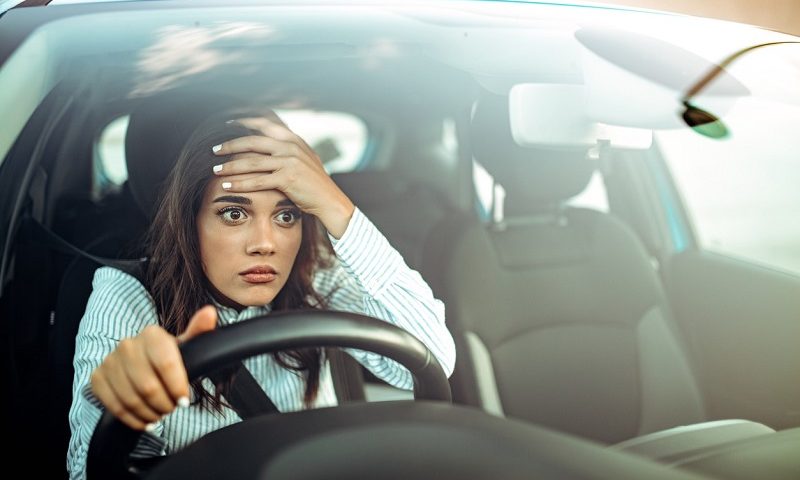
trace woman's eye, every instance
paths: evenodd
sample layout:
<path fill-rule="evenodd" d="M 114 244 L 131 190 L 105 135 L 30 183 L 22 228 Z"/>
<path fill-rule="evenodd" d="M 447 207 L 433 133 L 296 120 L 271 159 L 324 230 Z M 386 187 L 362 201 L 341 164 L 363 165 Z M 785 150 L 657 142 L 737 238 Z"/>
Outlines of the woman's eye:
<path fill-rule="evenodd" d="M 277 214 L 275 218 L 278 223 L 285 226 L 290 226 L 295 224 L 299 220 L 300 216 L 298 212 L 291 210 L 284 210 Z"/>
<path fill-rule="evenodd" d="M 218 214 L 222 219 L 225 222 L 229 224 L 236 224 L 240 223 L 247 218 L 247 214 L 240 208 L 236 207 L 227 207 L 220 210 Z"/>

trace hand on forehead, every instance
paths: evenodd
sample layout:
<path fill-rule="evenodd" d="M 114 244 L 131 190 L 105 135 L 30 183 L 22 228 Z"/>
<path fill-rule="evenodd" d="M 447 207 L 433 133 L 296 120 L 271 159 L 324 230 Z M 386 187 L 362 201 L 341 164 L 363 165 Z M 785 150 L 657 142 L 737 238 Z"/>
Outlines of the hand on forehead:
<path fill-rule="evenodd" d="M 260 193 L 270 193 L 271 195 L 277 195 L 280 199 L 287 198 L 284 193 L 277 189 L 259 189 L 248 191 L 233 192 L 229 189 L 225 189 L 224 183 L 228 183 L 233 180 L 238 181 L 256 180 L 264 173 L 247 173 L 245 174 L 233 175 L 225 177 L 213 177 L 206 188 L 205 201 L 209 202 L 218 196 L 229 195 L 233 194 L 250 198 Z"/>

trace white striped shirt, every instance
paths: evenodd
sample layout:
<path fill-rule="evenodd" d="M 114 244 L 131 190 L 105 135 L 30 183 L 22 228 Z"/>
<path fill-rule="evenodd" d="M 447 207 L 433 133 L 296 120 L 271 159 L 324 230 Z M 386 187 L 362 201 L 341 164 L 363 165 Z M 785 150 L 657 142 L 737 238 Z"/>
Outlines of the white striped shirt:
<path fill-rule="evenodd" d="M 315 290 L 328 299 L 330 309 L 361 313 L 385 320 L 411 333 L 428 347 L 440 363 L 448 376 L 452 373 L 455 360 L 455 349 L 452 337 L 445 326 L 443 303 L 433 297 L 431 290 L 419 274 L 407 266 L 400 255 L 361 211 L 357 209 L 341 239 L 330 237 L 338 260 L 333 268 L 317 272 L 314 281 Z M 117 269 L 102 266 L 95 273 L 92 292 L 76 338 L 74 365 L 73 402 L 68 416 L 72 433 L 67 456 L 67 465 L 71 478 L 84 478 L 89 441 L 102 412 L 99 402 L 91 393 L 89 382 L 91 374 L 123 338 L 136 336 L 145 326 L 159 324 L 153 300 L 142 284 L 133 277 Z M 154 455 L 176 452 L 208 432 L 241 421 L 233 410 L 223 407 L 222 414 L 193 406 L 166 415 L 152 434 L 144 434 L 136 455 Z M 281 412 L 303 410 L 304 377 L 279 365 L 270 354 L 246 359 L 244 364 Z M 394 361 L 373 353 L 347 349 L 350 355 L 379 378 L 399 388 L 411 389 L 413 385 L 410 373 Z M 248 307 L 240 312 L 217 304 L 220 324 L 225 325 L 268 313 L 271 306 Z M 337 404 L 328 362 L 320 371 L 319 391 L 314 407 L 333 406 Z M 213 385 L 206 379 L 208 391 L 213 391 Z"/>

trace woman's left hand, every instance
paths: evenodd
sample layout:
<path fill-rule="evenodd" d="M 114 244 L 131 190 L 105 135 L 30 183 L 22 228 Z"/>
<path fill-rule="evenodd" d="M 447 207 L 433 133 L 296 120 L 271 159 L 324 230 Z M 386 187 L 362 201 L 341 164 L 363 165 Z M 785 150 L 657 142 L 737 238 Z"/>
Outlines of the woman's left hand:
<path fill-rule="evenodd" d="M 330 234 L 339 239 L 343 235 L 356 207 L 333 181 L 324 169 L 320 158 L 306 142 L 284 125 L 264 118 L 243 118 L 235 121 L 249 128 L 263 132 L 265 136 L 253 135 L 234 139 L 212 148 L 217 156 L 232 155 L 231 161 L 214 167 L 214 174 L 225 177 L 222 189 L 232 192 L 250 192 L 266 190 L 280 190 L 303 211 L 318 217 Z"/>

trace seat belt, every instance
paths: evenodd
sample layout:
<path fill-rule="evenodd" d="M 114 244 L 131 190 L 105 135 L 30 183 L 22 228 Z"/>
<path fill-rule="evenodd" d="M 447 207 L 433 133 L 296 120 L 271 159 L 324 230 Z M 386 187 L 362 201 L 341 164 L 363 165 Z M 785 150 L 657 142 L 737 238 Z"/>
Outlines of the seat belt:
<path fill-rule="evenodd" d="M 238 367 L 235 372 L 231 390 L 226 397 L 230 405 L 237 413 L 242 420 L 270 413 L 278 413 L 279 411 L 243 363 L 239 362 Z M 221 383 L 225 380 L 220 370 L 212 373 L 209 378 L 216 383 Z"/>
<path fill-rule="evenodd" d="M 131 259 L 113 259 L 96 256 L 73 245 L 48 228 L 32 217 L 27 216 L 22 219 L 21 226 L 29 230 L 31 237 L 40 241 L 44 244 L 64 254 L 83 257 L 100 265 L 109 266 L 123 271 L 133 276 L 141 281 L 144 275 L 144 268 L 147 258 Z"/>
<path fill-rule="evenodd" d="M 23 228 L 28 228 L 33 238 L 54 249 L 67 255 L 80 256 L 101 265 L 116 268 L 129 274 L 141 282 L 144 277 L 144 269 L 148 258 L 130 259 L 112 259 L 96 256 L 73 245 L 45 226 L 30 216 L 26 216 L 22 221 Z M 232 390 L 226 398 L 232 407 L 242 419 L 248 418 L 262 414 L 277 412 L 278 410 L 244 365 L 240 361 L 232 385 Z M 214 382 L 221 383 L 221 379 L 216 372 L 214 376 L 209 376 Z"/>
<path fill-rule="evenodd" d="M 136 259 L 112 259 L 93 255 L 73 245 L 29 215 L 22 220 L 23 228 L 29 228 L 34 238 L 56 250 L 69 255 L 80 256 L 101 265 L 116 268 L 129 274 L 143 283 L 144 271 L 148 259 L 144 257 Z M 277 408 L 243 364 L 239 362 L 231 391 L 227 400 L 242 419 L 263 414 L 277 412 Z M 327 348 L 326 353 L 329 362 L 334 389 L 339 403 L 347 403 L 366 400 L 363 385 L 363 375 L 358 364 L 348 355 L 339 349 Z M 209 376 L 217 384 L 220 377 Z"/>
<path fill-rule="evenodd" d="M 340 349 L 336 348 L 326 348 L 325 354 L 330 364 L 330 370 L 335 393 L 339 404 L 366 401 L 363 376 L 360 365 L 351 357 Z"/>

